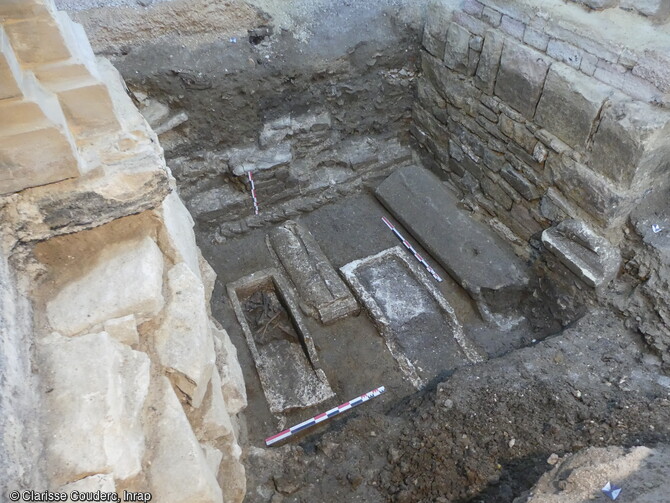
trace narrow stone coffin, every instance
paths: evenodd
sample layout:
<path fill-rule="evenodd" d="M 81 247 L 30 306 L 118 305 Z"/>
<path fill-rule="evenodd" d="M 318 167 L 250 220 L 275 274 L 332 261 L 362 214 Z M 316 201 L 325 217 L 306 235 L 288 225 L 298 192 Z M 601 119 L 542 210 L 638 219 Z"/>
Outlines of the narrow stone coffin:
<path fill-rule="evenodd" d="M 484 359 L 472 343 L 468 341 L 454 310 L 427 276 L 399 245 L 369 257 L 351 262 L 341 268 L 343 274 L 371 315 L 385 340 L 387 347 L 408 379 L 417 389 L 446 370 L 452 370 L 472 362 L 480 362 Z"/>
<path fill-rule="evenodd" d="M 397 170 L 376 189 L 376 196 L 383 204 L 408 230 L 419 242 L 477 302 L 483 318 L 503 324 L 510 321 L 497 316 L 493 312 L 507 313 L 516 307 L 528 282 L 528 277 L 525 264 L 518 258 L 507 244 L 484 225 L 474 220 L 457 206 L 457 199 L 440 181 L 435 175 L 422 168 L 413 166 Z"/>
<path fill-rule="evenodd" d="M 228 294 L 254 360 L 271 413 L 280 413 L 288 409 L 308 407 L 322 402 L 334 395 L 323 370 L 319 366 L 319 360 L 310 334 L 299 311 L 293 290 L 277 269 L 267 269 L 253 274 L 227 285 Z"/>
<path fill-rule="evenodd" d="M 296 287 L 307 315 L 320 318 L 322 323 L 326 324 L 355 313 L 359 310 L 356 300 L 333 268 L 310 232 L 302 226 L 292 221 L 289 221 L 273 230 L 268 237 L 268 245 L 275 253 L 279 261 Z"/>

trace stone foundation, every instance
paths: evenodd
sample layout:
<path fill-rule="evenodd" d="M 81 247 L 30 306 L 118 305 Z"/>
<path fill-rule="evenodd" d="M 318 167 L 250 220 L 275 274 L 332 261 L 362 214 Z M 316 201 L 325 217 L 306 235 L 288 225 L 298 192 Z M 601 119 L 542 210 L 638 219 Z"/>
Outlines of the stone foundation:
<path fill-rule="evenodd" d="M 3 355 L 9 357 L 1 372 L 3 386 L 2 465 L 10 468 L 0 480 L 2 494 L 17 489 L 144 491 L 163 502 L 243 501 L 246 484 L 238 438 L 240 431 L 238 415 L 246 405 L 246 393 L 237 358 L 226 332 L 215 326 L 209 305 L 216 278 L 195 244 L 194 222 L 178 195 L 155 135 L 132 103 L 116 70 L 107 61 L 95 59 L 80 26 L 73 23 L 48 0 L 36 0 L 0 7 L 1 86 L 0 107 L 7 118 L 0 129 L 0 219 L 2 223 L 1 308 Z"/>

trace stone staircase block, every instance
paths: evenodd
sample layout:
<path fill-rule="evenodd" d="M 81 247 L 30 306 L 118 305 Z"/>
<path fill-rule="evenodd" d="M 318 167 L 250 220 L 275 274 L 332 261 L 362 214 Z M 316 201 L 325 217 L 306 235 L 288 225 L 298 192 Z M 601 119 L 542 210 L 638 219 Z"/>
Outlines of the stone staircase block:
<path fill-rule="evenodd" d="M 4 28 L 0 25 L 0 100 L 15 98 L 21 95 L 20 84 L 21 74 L 21 70 Z"/>
<path fill-rule="evenodd" d="M 79 168 L 81 164 L 78 154 L 72 150 L 70 142 L 64 133 L 56 127 L 51 127 L 0 138 L 0 172 L 5 174 L 0 176 L 0 194 L 12 193 L 27 188 L 51 183 L 78 176 L 80 172 Z"/>
<path fill-rule="evenodd" d="M 49 15 L 40 15 L 40 16 L 6 24 L 5 29 L 19 61 L 24 65 L 29 67 L 61 60 L 69 59 L 71 55 L 69 48 L 56 20 Z"/>

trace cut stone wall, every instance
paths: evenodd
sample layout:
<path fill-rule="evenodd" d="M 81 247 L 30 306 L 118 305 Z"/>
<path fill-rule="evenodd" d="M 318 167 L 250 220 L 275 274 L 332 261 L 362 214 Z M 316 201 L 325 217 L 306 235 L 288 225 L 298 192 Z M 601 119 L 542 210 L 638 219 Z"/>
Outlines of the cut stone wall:
<path fill-rule="evenodd" d="M 670 80 L 667 57 L 670 52 L 670 32 L 650 19 L 620 8 L 586 14 L 582 6 L 552 0 L 539 4 L 521 0 L 502 2 L 495 0 L 441 1 L 429 4 L 422 44 L 422 74 L 418 79 L 412 132 L 420 159 L 447 182 L 469 208 L 515 246 L 518 253 L 527 258 L 541 258 L 534 264 L 542 269 L 542 278 L 536 288 L 536 294 L 553 296 L 558 310 L 575 312 L 582 299 L 594 293 L 603 301 L 605 287 L 616 277 L 631 268 L 626 263 L 641 247 L 635 243 L 648 232 L 630 218 L 651 196 L 658 200 L 668 187 L 670 159 Z M 660 349 L 667 346 L 668 324 L 647 323 L 649 336 Z M 639 258 L 664 279 L 662 263 Z M 643 319 L 656 316 L 639 309 L 634 311 Z M 625 279 L 634 286 L 644 278 Z M 619 249 L 625 250 L 623 263 Z M 649 305 L 647 299 L 635 303 Z"/>
<path fill-rule="evenodd" d="M 444 175 L 483 212 L 498 220 L 525 242 L 547 227 L 567 217 L 582 219 L 608 235 L 621 226 L 638 200 L 649 189 L 667 182 L 664 171 L 670 160 L 670 145 L 666 140 L 670 127 L 670 112 L 664 108 L 668 81 L 653 83 L 638 76 L 642 66 L 652 63 L 633 47 L 623 49 L 587 37 L 582 26 L 571 27 L 564 16 L 549 12 L 552 2 L 546 4 L 547 11 L 513 10 L 514 4 L 496 9 L 496 2 L 439 2 L 432 5 L 425 29 L 422 56 L 423 76 L 419 82 L 413 133 L 427 162 Z M 664 62 L 660 59 L 654 66 L 660 71 Z M 660 42 L 670 45 L 670 36 Z"/>
<path fill-rule="evenodd" d="M 0 5 L 2 54 L 14 67 L 0 65 L 0 89 L 12 91 L 0 104 L 12 113 L 3 116 L 0 151 L 3 174 L 0 183 L 0 245 L 0 327 L 4 362 L 0 372 L 2 426 L 0 493 L 21 489 L 148 491 L 164 503 L 243 501 L 246 485 L 238 438 L 238 415 L 246 406 L 246 393 L 235 351 L 226 332 L 217 327 L 209 306 L 216 276 L 195 245 L 194 221 L 179 197 L 155 135 L 132 102 L 117 71 L 105 60 L 95 58 L 81 29 L 46 0 L 33 0 Z M 70 133 L 67 149 L 75 163 L 63 163 L 76 171 L 64 173 L 49 164 L 52 143 Z M 20 85 L 28 83 L 39 91 L 28 95 Z M 37 144 L 22 142 L 24 129 Z M 33 156 L 18 159 L 15 152 Z"/>

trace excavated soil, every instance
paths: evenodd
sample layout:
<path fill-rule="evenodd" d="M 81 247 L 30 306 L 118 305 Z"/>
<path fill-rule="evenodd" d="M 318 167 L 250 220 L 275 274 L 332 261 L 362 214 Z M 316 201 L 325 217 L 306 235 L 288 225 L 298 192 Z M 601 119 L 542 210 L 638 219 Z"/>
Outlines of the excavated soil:
<path fill-rule="evenodd" d="M 510 502 L 526 492 L 550 466 L 546 461 L 552 453 L 565 454 L 589 446 L 625 445 L 652 445 L 670 440 L 670 380 L 660 374 L 660 362 L 648 353 L 639 336 L 625 329 L 620 319 L 605 311 L 593 312 L 562 334 L 487 363 L 461 369 L 446 380 L 407 398 L 389 395 L 278 449 L 250 449 L 248 464 L 252 475 L 247 501 L 300 502 L 316 501 L 415 502 Z"/>

